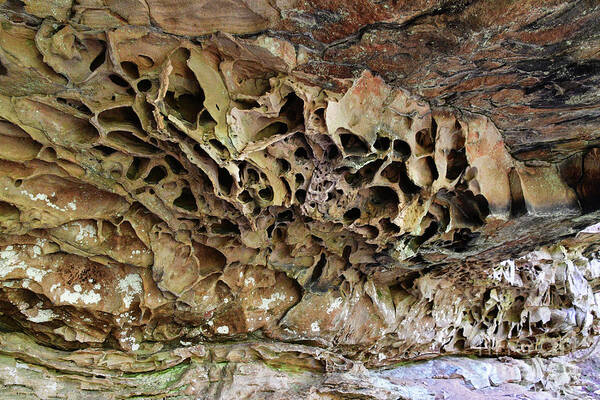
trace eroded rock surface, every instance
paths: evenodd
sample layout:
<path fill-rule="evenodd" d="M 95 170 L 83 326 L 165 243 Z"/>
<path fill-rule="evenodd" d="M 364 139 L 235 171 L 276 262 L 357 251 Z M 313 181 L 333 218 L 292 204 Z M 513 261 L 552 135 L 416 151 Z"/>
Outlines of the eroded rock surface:
<path fill-rule="evenodd" d="M 514 98 L 481 75 L 482 95 L 494 108 L 466 105 L 464 94 L 454 83 L 443 90 L 461 94 L 456 98 L 411 84 L 411 80 L 398 80 L 375 66 L 370 71 L 335 55 L 339 67 L 353 65 L 354 75 L 320 68 L 331 61 L 331 52 L 355 46 L 381 27 L 408 35 L 416 26 L 472 15 L 478 2 L 438 2 L 438 6 L 400 4 L 381 13 L 377 27 L 368 21 L 302 41 L 301 16 L 317 3 L 130 1 L 4 2 L 0 7 L 0 353 L 0 376 L 10 396 L 66 397 L 112 391 L 114 397 L 160 394 L 230 398 L 238 396 L 302 396 L 307 393 L 325 398 L 361 395 L 371 398 L 431 396 L 422 385 L 412 394 L 401 388 L 403 369 L 392 373 L 366 370 L 445 355 L 557 356 L 592 345 L 598 329 L 598 233 L 594 228 L 575 234 L 598 220 L 600 171 L 595 94 L 554 114 L 583 115 L 585 135 L 574 132 L 571 123 L 552 130 L 534 110 L 531 119 L 546 137 L 513 134 L 531 127 L 520 112 L 504 119 L 498 101 Z M 567 17 L 570 5 L 556 3 L 529 29 L 534 41 L 550 15 Z M 595 38 L 578 24 L 597 17 L 599 8 L 586 3 L 586 17 L 577 16 L 570 26 Z M 540 10 L 535 6 L 514 6 L 505 13 L 536 10 L 512 28 L 515 33 Z M 525 383 L 530 386 L 541 380 L 492 378 L 492 384 Z M 480 22 L 471 24 L 500 42 L 502 34 Z M 594 82 L 598 72 L 590 69 L 572 79 Z M 498 44 L 468 53 L 479 60 Z M 422 74 L 419 83 L 434 82 L 438 77 Z M 389 52 L 374 45 L 362 54 Z M 330 44 L 318 55 L 316 42 Z M 51 377 L 51 389 L 41 377 Z"/>

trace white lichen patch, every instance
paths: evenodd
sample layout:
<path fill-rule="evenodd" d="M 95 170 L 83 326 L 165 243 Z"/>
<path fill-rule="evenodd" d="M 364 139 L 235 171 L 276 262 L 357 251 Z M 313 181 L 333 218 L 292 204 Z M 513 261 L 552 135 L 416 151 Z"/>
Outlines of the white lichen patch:
<path fill-rule="evenodd" d="M 120 280 L 117 287 L 123 296 L 123 302 L 127 308 L 129 308 L 136 294 L 142 293 L 142 281 L 141 277 L 137 274 L 127 274 L 127 276 L 121 280 Z"/>
<path fill-rule="evenodd" d="M 26 263 L 21 260 L 18 255 L 13 246 L 7 246 L 4 250 L 0 251 L 0 277 L 4 277 L 12 272 L 17 269 L 27 269 Z"/>
<path fill-rule="evenodd" d="M 334 300 L 329 306 L 326 311 L 328 313 L 326 314 L 331 314 L 332 312 L 340 307 L 343 301 L 344 300 L 340 297 L 336 298 Z"/>
<path fill-rule="evenodd" d="M 128 345 L 129 345 L 132 351 L 137 351 L 140 347 L 140 345 L 136 342 L 136 338 L 132 336 L 128 336 L 128 337 L 123 338 L 120 340 Z"/>
<path fill-rule="evenodd" d="M 76 242 L 81 242 L 87 239 L 95 239 L 97 235 L 97 231 L 95 226 L 91 223 L 83 223 L 78 221 L 74 223 L 78 228 L 79 230 L 75 238 Z"/>
<path fill-rule="evenodd" d="M 279 300 L 283 302 L 286 298 L 285 294 L 277 292 L 275 292 L 268 298 L 263 298 L 262 301 L 261 305 L 258 306 L 259 309 L 266 311 L 270 308 L 272 308 L 270 304 Z"/>
<path fill-rule="evenodd" d="M 25 190 L 21 190 L 20 193 L 26 196 L 31 200 L 36 202 L 39 201 L 44 202 L 46 206 L 59 211 L 65 212 L 68 210 L 67 209 L 60 207 L 52 202 L 48 196 L 47 194 L 41 193 L 34 194 L 30 193 Z M 56 193 L 52 193 L 53 196 Z"/>
<path fill-rule="evenodd" d="M 315 321 L 311 325 L 311 331 L 317 333 L 315 332 L 320 332 L 320 328 L 319 323 Z"/>
<path fill-rule="evenodd" d="M 61 294 L 59 299 L 61 303 L 67 303 L 75 305 L 82 303 L 87 304 L 96 304 L 100 302 L 101 298 L 100 294 L 93 290 L 86 292 L 73 292 L 67 289 L 63 289 L 63 293 Z"/>
<path fill-rule="evenodd" d="M 48 271 L 43 270 L 29 266 L 20 258 L 19 253 L 13 246 L 7 246 L 4 250 L 0 251 L 0 278 L 4 278 L 16 270 L 20 269 L 24 271 L 27 277 L 39 283 L 47 273 Z"/>
<path fill-rule="evenodd" d="M 228 334 L 229 332 L 229 327 L 227 326 L 221 326 L 217 327 L 217 333 L 222 334 Z"/>
<path fill-rule="evenodd" d="M 48 309 L 38 309 L 36 315 L 32 316 L 28 316 L 28 320 L 32 322 L 38 323 L 47 322 L 52 320 L 58 317 L 52 310 Z"/>
<path fill-rule="evenodd" d="M 33 258 L 35 258 L 39 257 L 42 253 L 42 248 L 37 244 L 33 246 L 32 250 Z"/>

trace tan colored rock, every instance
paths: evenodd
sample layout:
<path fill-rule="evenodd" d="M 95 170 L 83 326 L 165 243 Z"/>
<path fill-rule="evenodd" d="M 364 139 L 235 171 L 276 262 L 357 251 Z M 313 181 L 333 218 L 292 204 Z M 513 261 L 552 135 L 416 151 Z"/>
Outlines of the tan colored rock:
<path fill-rule="evenodd" d="M 449 388 L 466 397 L 472 388 L 512 385 L 519 394 L 543 383 L 554 394 L 576 374 L 552 361 L 480 361 L 459 356 L 559 356 L 593 344 L 598 333 L 598 233 L 592 229 L 574 236 L 599 217 L 600 152 L 596 134 L 584 130 L 580 140 L 558 126 L 562 118 L 531 113 L 547 136 L 526 135 L 519 139 L 503 117 L 530 127 L 511 103 L 540 101 L 524 92 L 549 85 L 575 101 L 576 76 L 591 87 L 597 74 L 593 62 L 565 66 L 563 75 L 547 64 L 553 82 L 535 74 L 531 83 L 515 72 L 539 67 L 504 57 L 504 68 L 469 29 L 490 33 L 490 48 L 498 48 L 499 31 L 520 60 L 523 46 L 548 46 L 538 28 L 554 26 L 535 5 L 483 10 L 479 3 L 425 2 L 366 6 L 364 1 L 345 3 L 244 0 L 216 1 L 135 0 L 29 1 L 0 3 L 0 380 L 2 396 L 77 397 L 86 389 L 90 397 L 173 396 L 209 398 L 433 398 L 440 393 L 431 382 L 443 376 Z M 596 114 L 588 89 L 577 86 L 584 105 L 564 105 L 565 113 L 587 121 Z M 436 58 L 445 46 L 456 50 L 426 72 L 402 55 L 420 51 Z M 464 48 L 440 15 L 464 20 Z M 453 356 L 386 372 L 376 369 L 443 355 Z M 506 25 L 528 19 L 534 36 L 526 37 Z M 468 73 L 482 69 L 507 71 L 488 77 Z M 557 2 L 548 5 L 548 15 L 558 16 Z M 552 369 L 553 379 L 543 376 L 542 365 Z M 445 42 L 436 27 L 452 34 Z M 507 17 L 490 22 L 491 13 Z M 325 32 L 306 33 L 321 25 Z"/>

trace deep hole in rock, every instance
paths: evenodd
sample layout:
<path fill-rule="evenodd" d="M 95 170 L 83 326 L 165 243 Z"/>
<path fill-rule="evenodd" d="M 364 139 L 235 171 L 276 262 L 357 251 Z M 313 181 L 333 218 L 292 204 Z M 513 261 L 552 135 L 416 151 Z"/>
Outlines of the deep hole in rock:
<path fill-rule="evenodd" d="M 138 131 L 142 132 L 144 131 L 138 116 L 135 112 L 131 107 L 116 107 L 118 108 L 113 108 L 103 111 L 98 115 L 98 119 L 100 123 L 105 125 L 109 124 L 128 123 L 133 125 Z"/>
<path fill-rule="evenodd" d="M 343 250 L 342 254 L 342 258 L 345 260 L 349 261 L 350 256 L 352 252 L 352 248 L 350 245 L 346 245 Z"/>
<path fill-rule="evenodd" d="M 129 83 L 127 81 L 117 74 L 110 74 L 109 77 L 110 80 L 117 85 L 121 87 L 125 87 L 125 88 L 129 87 Z"/>
<path fill-rule="evenodd" d="M 526 214 L 527 210 L 525 200 L 523 194 L 520 178 L 515 168 L 511 168 L 508 175 L 509 179 L 509 183 L 511 195 L 511 201 L 510 212 L 512 217 L 518 217 Z"/>
<path fill-rule="evenodd" d="M 221 166 L 218 170 L 218 181 L 220 190 L 225 194 L 228 195 L 232 192 L 231 191 L 234 181 L 231 175 L 228 170 L 222 167 Z"/>
<path fill-rule="evenodd" d="M 229 151 L 226 146 L 222 144 L 219 140 L 215 139 L 210 139 L 209 142 L 213 148 L 215 148 L 220 155 L 224 157 L 228 157 L 229 155 Z"/>
<path fill-rule="evenodd" d="M 107 140 L 116 147 L 119 147 L 125 151 L 136 154 L 143 155 L 150 155 L 158 153 L 162 150 L 136 137 L 132 132 L 124 131 L 112 131 L 107 134 Z"/>
<path fill-rule="evenodd" d="M 368 154 L 368 147 L 364 140 L 358 136 L 354 134 L 350 133 L 343 133 L 339 135 L 344 150 L 346 154 Z"/>
<path fill-rule="evenodd" d="M 344 176 L 344 180 L 353 188 L 357 188 L 361 185 L 362 181 L 362 178 L 359 172 L 355 172 L 357 173 L 348 173 Z"/>
<path fill-rule="evenodd" d="M 193 212 L 197 211 L 198 209 L 195 197 L 191 191 L 188 187 L 183 187 L 180 196 L 174 200 L 173 204 L 177 207 L 181 208 L 188 211 Z"/>
<path fill-rule="evenodd" d="M 432 179 L 434 181 L 438 179 L 439 175 L 433 157 L 429 156 L 425 157 L 426 163 L 431 173 Z"/>
<path fill-rule="evenodd" d="M 468 165 L 466 157 L 465 148 L 458 150 L 451 150 L 447 158 L 447 164 L 446 179 L 453 180 L 459 177 L 461 173 L 465 170 Z"/>
<path fill-rule="evenodd" d="M 312 288 L 314 288 L 315 285 L 323 273 L 323 270 L 326 265 L 327 261 L 325 254 L 321 253 L 319 260 L 316 265 L 315 265 L 311 274 L 311 276 L 308 282 L 308 286 Z"/>
<path fill-rule="evenodd" d="M 583 171 L 583 158 L 582 154 L 575 154 L 559 163 L 559 170 L 561 178 L 568 184 L 571 188 L 576 189 L 577 185 L 581 180 Z"/>
<path fill-rule="evenodd" d="M 265 139 L 276 135 L 280 135 L 286 133 L 288 129 L 288 127 L 285 123 L 277 121 L 270 124 L 255 134 L 255 139 L 258 140 Z"/>
<path fill-rule="evenodd" d="M 374 180 L 375 175 L 380 168 L 384 161 L 384 160 L 379 159 L 374 161 L 367 164 L 358 171 L 360 178 L 361 184 L 369 183 Z"/>
<path fill-rule="evenodd" d="M 15 206 L 9 203 L 2 201 L 0 201 L 0 219 L 4 221 L 8 221 L 12 220 L 17 221 L 19 218 L 20 214 L 20 210 Z"/>
<path fill-rule="evenodd" d="M 159 182 L 167 176 L 167 171 L 165 167 L 161 166 L 156 166 L 152 168 L 148 174 L 144 179 L 145 182 L 151 184 L 155 184 Z"/>
<path fill-rule="evenodd" d="M 280 115 L 284 116 L 294 125 L 301 123 L 303 119 L 304 101 L 293 92 L 286 97 L 286 102 L 283 106 L 281 110 Z"/>
<path fill-rule="evenodd" d="M 391 141 L 388 137 L 378 136 L 373 146 L 376 150 L 381 151 L 385 151 L 389 149 Z"/>
<path fill-rule="evenodd" d="M 345 222 L 347 223 L 351 223 L 360 218 L 361 214 L 361 213 L 360 209 L 355 207 L 345 212 L 343 216 Z"/>
<path fill-rule="evenodd" d="M 300 204 L 302 204 L 305 202 L 306 198 L 306 190 L 302 189 L 298 189 L 295 193 L 295 197 Z"/>
<path fill-rule="evenodd" d="M 74 108 L 83 113 L 90 116 L 93 114 L 91 110 L 81 101 L 76 99 L 68 99 L 60 97 L 56 98 L 59 103 L 64 104 L 70 107 Z"/>
<path fill-rule="evenodd" d="M 253 200 L 252 196 L 250 194 L 247 190 L 243 190 L 238 196 L 238 199 L 244 203 L 247 203 Z"/>
<path fill-rule="evenodd" d="M 383 218 L 380 220 L 380 224 L 382 228 L 385 233 L 394 234 L 399 233 L 401 229 L 400 228 L 399 226 L 391 222 L 390 218 Z"/>
<path fill-rule="evenodd" d="M 93 148 L 100 151 L 104 156 L 108 156 L 118 151 L 110 147 L 102 145 L 96 145 L 98 146 L 94 146 Z"/>
<path fill-rule="evenodd" d="M 185 168 L 181 163 L 181 162 L 174 157 L 170 155 L 166 155 L 165 157 L 165 161 L 166 161 L 171 171 L 177 175 L 180 175 L 188 172 Z"/>
<path fill-rule="evenodd" d="M 272 233 L 275 227 L 275 224 L 271 224 L 271 225 L 267 227 L 266 232 L 268 237 L 270 238 L 272 237 Z"/>
<path fill-rule="evenodd" d="M 319 108 L 314 111 L 315 116 L 320 120 L 323 121 L 325 120 L 325 108 Z"/>
<path fill-rule="evenodd" d="M 431 138 L 434 143 L 436 141 L 438 128 L 437 122 L 435 118 L 432 118 L 431 121 L 431 131 L 430 129 L 431 134 Z"/>
<path fill-rule="evenodd" d="M 260 197 L 264 200 L 268 201 L 272 201 L 274 195 L 273 190 L 271 187 L 268 187 L 261 189 L 258 193 Z"/>
<path fill-rule="evenodd" d="M 381 174 L 386 173 L 386 175 L 394 179 L 398 179 L 398 184 L 400 189 L 406 194 L 412 195 L 420 192 L 421 188 L 413 182 L 408 175 L 405 163 L 398 163 L 394 162 L 388 166 L 391 169 L 387 171 L 387 166 Z"/>
<path fill-rule="evenodd" d="M 277 215 L 277 220 L 280 221 L 285 221 L 289 222 L 293 220 L 293 213 L 291 210 L 287 210 L 283 212 L 282 212 Z"/>
<path fill-rule="evenodd" d="M 361 227 L 365 231 L 367 239 L 375 239 L 379 234 L 379 230 L 377 227 L 370 225 L 365 225 Z"/>
<path fill-rule="evenodd" d="M 179 95 L 176 99 L 174 92 L 168 91 L 165 97 L 165 101 L 172 109 L 180 114 L 183 119 L 190 123 L 195 123 L 198 115 L 204 108 L 204 93 L 200 90 L 197 94 L 185 93 Z"/>
<path fill-rule="evenodd" d="M 144 80 L 140 80 L 137 84 L 137 87 L 140 92 L 145 92 L 149 91 L 152 87 L 152 82 L 148 79 L 142 79 Z"/>
<path fill-rule="evenodd" d="M 258 182 L 259 180 L 259 175 L 257 171 L 253 168 L 246 168 L 245 172 L 246 178 L 246 183 L 249 184 L 253 184 Z"/>
<path fill-rule="evenodd" d="M 411 154 L 411 150 L 410 145 L 406 142 L 402 140 L 399 139 L 395 139 L 393 143 L 393 149 L 396 154 L 403 160 L 405 160 L 409 158 Z"/>
<path fill-rule="evenodd" d="M 129 61 L 124 61 L 120 64 L 123 71 L 126 74 L 132 79 L 138 79 L 140 75 L 139 72 L 138 66 L 134 63 Z"/>
<path fill-rule="evenodd" d="M 452 249 L 457 252 L 463 252 L 467 250 L 471 242 L 480 236 L 481 232 L 473 232 L 467 228 L 463 228 L 454 232 L 453 239 Z"/>
<path fill-rule="evenodd" d="M 584 211 L 589 212 L 600 209 L 600 185 L 598 184 L 600 181 L 600 148 L 591 148 L 583 157 L 583 172 L 581 181 L 577 186 L 577 194 L 583 207 Z"/>
<path fill-rule="evenodd" d="M 126 177 L 131 180 L 138 179 L 145 170 L 148 163 L 148 159 L 143 158 L 139 157 L 134 157 L 130 165 L 126 174 Z"/>
<path fill-rule="evenodd" d="M 92 72 L 96 70 L 103 64 L 104 64 L 106 56 L 106 46 L 103 42 L 103 47 L 101 51 L 94 59 L 91 63 L 89 67 L 90 71 Z"/>
<path fill-rule="evenodd" d="M 482 225 L 485 221 L 484 220 L 490 213 L 489 205 L 487 200 L 482 194 L 478 194 L 475 196 L 475 200 L 479 210 L 481 218 L 482 218 Z"/>
<path fill-rule="evenodd" d="M 286 160 L 282 158 L 277 158 L 276 160 L 279 166 L 279 170 L 281 174 L 283 174 L 291 170 L 291 164 Z"/>
<path fill-rule="evenodd" d="M 417 132 L 415 138 L 416 143 L 427 153 L 434 151 L 434 140 L 429 129 L 424 129 Z"/>
<path fill-rule="evenodd" d="M 399 199 L 397 194 L 392 188 L 385 186 L 375 186 L 368 189 L 369 193 L 369 201 L 373 206 L 384 209 L 384 211 L 392 211 L 391 205 L 395 206 L 399 203 Z"/>
<path fill-rule="evenodd" d="M 381 176 L 388 180 L 388 181 L 393 183 L 397 183 L 401 180 L 403 175 L 402 168 L 404 168 L 404 175 L 406 175 L 406 167 L 404 163 L 398 162 L 392 162 L 384 168 L 381 173 Z"/>
<path fill-rule="evenodd" d="M 333 145 L 332 145 L 328 147 L 327 152 L 327 158 L 331 160 L 333 160 L 337 158 L 340 154 L 338 149 L 337 146 Z"/>
<path fill-rule="evenodd" d="M 290 193 L 291 195 L 292 191 L 292 190 L 289 183 L 288 182 L 286 178 L 280 177 L 280 179 L 285 188 L 285 192 L 286 194 Z"/>
<path fill-rule="evenodd" d="M 296 161 L 301 162 L 301 163 L 306 161 L 307 159 L 308 161 L 308 154 L 307 150 L 303 147 L 299 147 L 299 148 L 295 150 L 294 155 Z"/>
<path fill-rule="evenodd" d="M 432 238 L 437 232 L 439 225 L 436 221 L 431 221 L 427 228 L 425 230 L 423 234 L 416 239 L 416 243 L 417 242 L 419 246 L 426 242 L 428 240 Z"/>
<path fill-rule="evenodd" d="M 240 231 L 238 226 L 231 221 L 227 219 L 223 219 L 219 224 L 214 224 L 212 227 L 212 231 L 213 233 L 222 234 L 240 234 Z"/>

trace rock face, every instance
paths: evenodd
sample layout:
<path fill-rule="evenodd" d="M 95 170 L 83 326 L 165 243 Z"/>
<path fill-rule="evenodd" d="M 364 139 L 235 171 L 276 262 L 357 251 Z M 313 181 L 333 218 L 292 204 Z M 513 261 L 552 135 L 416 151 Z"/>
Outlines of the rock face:
<path fill-rule="evenodd" d="M 593 2 L 418 1 L 414 2 L 226 1 L 6 1 L 0 5 L 0 376 L 6 396 L 96 398 L 158 395 L 209 398 L 430 398 L 438 392 L 425 384 L 405 385 L 410 379 L 461 376 L 467 389 L 522 383 L 521 391 L 542 382 L 554 392 L 562 383 L 541 376 L 538 361 L 480 362 L 456 356 L 558 356 L 592 345 L 598 332 L 599 234 L 596 226 L 574 235 L 598 221 L 600 205 L 600 60 L 600 7 Z M 404 368 L 397 365 L 443 355 L 454 356 Z"/>

